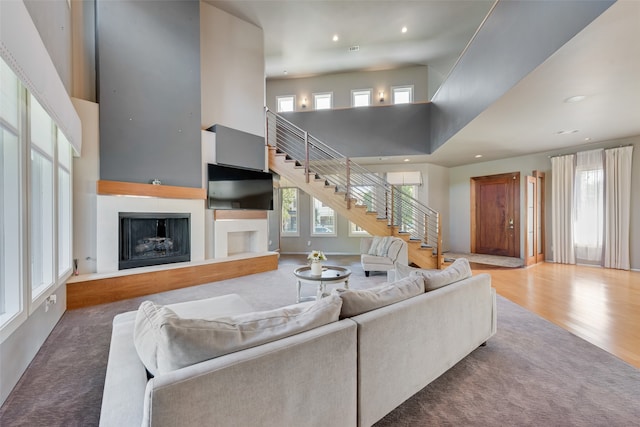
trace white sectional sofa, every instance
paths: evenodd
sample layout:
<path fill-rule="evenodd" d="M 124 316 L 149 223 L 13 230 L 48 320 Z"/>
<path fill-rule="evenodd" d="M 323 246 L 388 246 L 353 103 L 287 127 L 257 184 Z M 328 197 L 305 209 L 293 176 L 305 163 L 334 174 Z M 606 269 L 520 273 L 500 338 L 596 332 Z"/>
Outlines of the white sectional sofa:
<path fill-rule="evenodd" d="M 443 373 L 491 337 L 496 331 L 496 299 L 489 275 L 479 274 L 425 293 L 421 290 L 416 293 L 416 279 L 407 278 L 375 291 L 339 290 L 328 298 L 341 298 L 343 313 L 358 306 L 350 303 L 350 297 L 364 294 L 366 302 L 384 306 L 360 314 L 338 320 L 307 331 L 156 375 L 150 379 L 134 345 L 135 311 L 115 316 L 103 398 L 100 426 L 370 426 Z M 252 310 L 238 295 L 227 296 L 167 306 L 179 316 L 188 318 L 241 315 Z M 384 303 L 385 295 L 392 297 Z"/>

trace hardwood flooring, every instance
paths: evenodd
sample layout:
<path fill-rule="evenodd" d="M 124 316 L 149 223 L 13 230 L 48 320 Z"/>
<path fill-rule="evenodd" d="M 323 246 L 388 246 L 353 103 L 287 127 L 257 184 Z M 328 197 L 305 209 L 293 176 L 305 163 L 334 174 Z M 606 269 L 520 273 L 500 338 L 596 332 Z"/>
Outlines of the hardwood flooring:
<path fill-rule="evenodd" d="M 493 268 L 476 264 L 472 266 L 475 272 L 483 271 L 491 274 L 493 286 L 499 294 L 595 345 L 611 353 L 635 367 L 640 368 L 640 272 L 548 263 L 540 263 L 530 267 L 513 269 Z"/>

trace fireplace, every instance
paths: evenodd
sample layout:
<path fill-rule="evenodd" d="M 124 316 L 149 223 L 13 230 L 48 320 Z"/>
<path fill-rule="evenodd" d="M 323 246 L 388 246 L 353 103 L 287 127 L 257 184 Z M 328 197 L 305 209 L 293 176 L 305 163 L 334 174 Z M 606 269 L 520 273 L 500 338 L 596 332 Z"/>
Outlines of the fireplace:
<path fill-rule="evenodd" d="M 139 267 L 181 262 L 187 262 L 191 260 L 190 249 L 190 213 L 133 213 L 119 212 L 119 259 L 118 266 L 119 270 Z"/>

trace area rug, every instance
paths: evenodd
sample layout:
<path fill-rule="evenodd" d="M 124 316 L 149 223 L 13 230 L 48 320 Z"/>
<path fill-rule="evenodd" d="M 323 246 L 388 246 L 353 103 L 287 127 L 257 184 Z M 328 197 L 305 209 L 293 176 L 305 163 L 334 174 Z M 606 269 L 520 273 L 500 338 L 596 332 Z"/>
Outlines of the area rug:
<path fill-rule="evenodd" d="M 640 371 L 598 348 L 529 312 L 504 298 L 498 297 L 498 332 L 485 346 L 477 349 L 447 372 L 378 422 L 377 426 L 416 426 L 439 425 L 462 426 L 541 426 L 636 426 L 640 417 Z M 111 329 L 111 320 L 115 314 L 137 308 L 145 298 L 164 304 L 237 292 L 258 309 L 267 309 L 295 302 L 296 292 L 292 272 L 296 265 L 281 265 L 278 270 L 129 300 L 66 312 L 0 411 L 0 426 L 98 426 Z M 365 288 L 384 282 L 386 275 L 373 275 L 368 278 L 354 267 L 350 285 L 355 288 Z M 314 289 L 305 289 L 312 294 Z"/>
<path fill-rule="evenodd" d="M 467 253 L 445 252 L 443 255 L 446 261 L 449 259 L 454 260 L 460 258 L 467 258 L 469 262 L 509 268 L 518 268 L 524 266 L 524 261 L 520 258 L 491 255 Z"/>

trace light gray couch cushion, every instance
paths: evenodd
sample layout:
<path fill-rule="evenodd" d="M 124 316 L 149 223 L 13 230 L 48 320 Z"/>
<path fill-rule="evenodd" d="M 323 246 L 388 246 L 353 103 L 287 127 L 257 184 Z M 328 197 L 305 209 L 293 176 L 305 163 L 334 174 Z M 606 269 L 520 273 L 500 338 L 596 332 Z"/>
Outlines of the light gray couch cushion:
<path fill-rule="evenodd" d="M 434 272 L 440 270 L 434 269 L 422 269 L 405 265 L 401 263 L 395 263 L 394 267 L 395 269 L 395 279 L 398 280 L 408 277 L 416 272 Z"/>
<path fill-rule="evenodd" d="M 394 283 L 381 285 L 373 288 L 360 290 L 337 288 L 332 291 L 332 295 L 339 295 L 342 299 L 342 307 L 340 317 L 343 318 L 354 316 L 363 313 L 424 293 L 424 280 L 420 277 L 415 276 L 406 278 Z"/>
<path fill-rule="evenodd" d="M 168 308 L 146 301 L 141 304 L 136 317 L 134 329 L 134 342 L 138 355 L 148 370 L 155 375 L 168 372 L 206 360 L 303 332 L 338 320 L 342 303 L 338 296 L 331 296 L 312 303 L 298 304 L 267 311 L 249 313 L 213 319 L 204 319 L 182 318 Z"/>
<path fill-rule="evenodd" d="M 421 270 L 419 269 L 411 272 L 409 276 L 418 276 L 423 277 L 425 286 L 425 291 L 431 291 L 439 288 L 462 280 L 472 276 L 472 272 L 468 260 L 465 258 L 461 258 L 456 260 L 449 266 L 443 270 Z"/>

